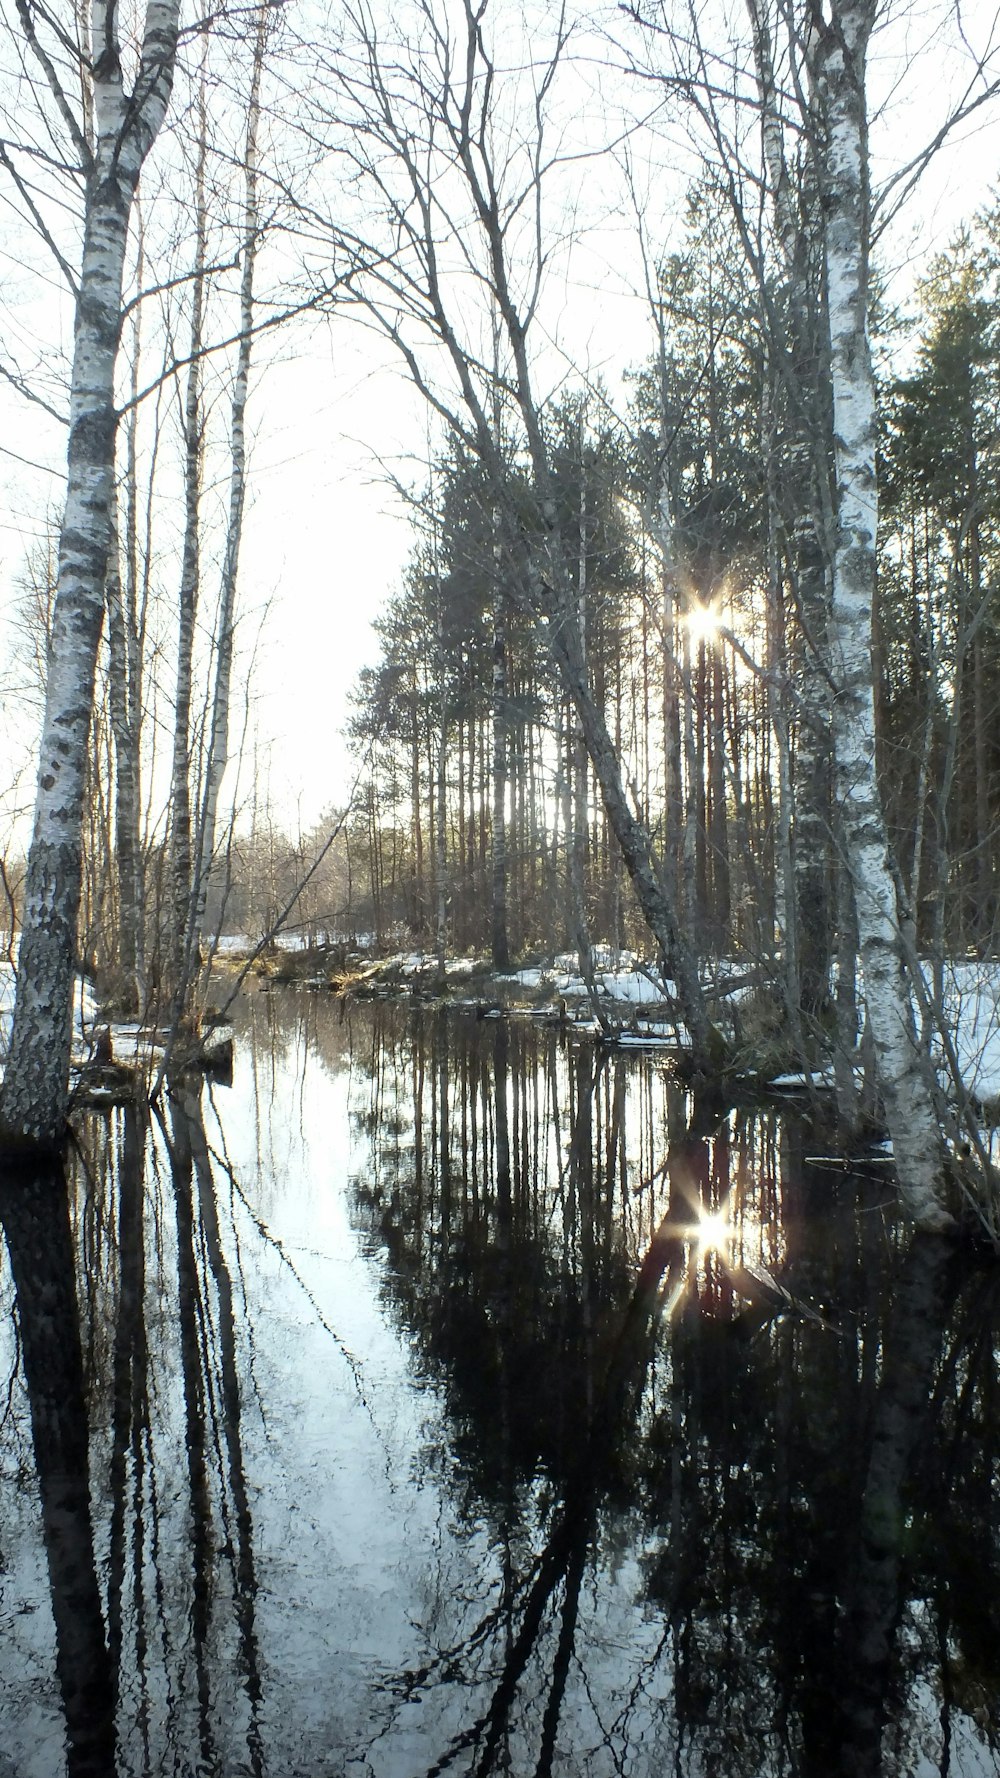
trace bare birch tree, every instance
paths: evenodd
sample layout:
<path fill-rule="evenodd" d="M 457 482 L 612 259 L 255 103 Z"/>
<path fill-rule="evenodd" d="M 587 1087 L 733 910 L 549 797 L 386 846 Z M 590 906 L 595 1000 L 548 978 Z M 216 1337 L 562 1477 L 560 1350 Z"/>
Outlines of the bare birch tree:
<path fill-rule="evenodd" d="M 60 535 L 58 579 L 11 1043 L 0 1108 L 5 1137 L 27 1145 L 59 1141 L 67 1108 L 73 971 L 81 877 L 81 828 L 88 735 L 113 527 L 116 420 L 115 371 L 121 325 L 123 280 L 130 215 L 142 167 L 163 122 L 171 91 L 177 45 L 179 0 L 148 0 L 142 37 L 130 81 L 123 65 L 131 60 L 114 0 L 99 0 L 89 17 L 85 43 L 53 21 L 47 9 L 17 0 L 23 55 L 36 67 L 35 100 L 45 91 L 49 125 L 83 192 L 83 228 L 78 270 L 72 268 L 54 240 L 51 244 L 75 299 L 66 491 Z M 27 181 L 20 177 L 19 189 L 30 215 L 33 203 Z"/>
<path fill-rule="evenodd" d="M 871 622 L 876 592 L 878 496 L 874 381 L 868 335 L 870 209 L 864 69 L 877 0 L 835 0 L 828 22 L 814 18 L 808 52 L 816 111 L 830 353 L 836 493 L 836 531 L 830 623 L 830 655 L 834 681 L 833 730 L 837 816 L 855 900 L 867 1012 L 902 1195 L 918 1227 L 939 1231 L 951 1221 L 943 1201 L 946 1149 L 930 1088 L 928 1062 L 917 1041 L 901 932 L 904 917 L 889 852 L 877 769 Z"/>
<path fill-rule="evenodd" d="M 908 918 L 889 845 L 877 767 L 873 645 L 878 511 L 874 379 L 869 341 L 870 255 L 874 225 L 868 150 L 867 50 L 880 11 L 878 0 L 838 0 L 792 7 L 747 0 L 752 40 L 743 66 L 741 45 L 726 45 L 727 79 L 719 80 L 720 53 L 704 43 L 694 9 L 660 7 L 653 21 L 659 41 L 669 44 L 667 80 L 700 120 L 747 259 L 757 278 L 765 331 L 792 418 L 793 448 L 779 468 L 782 485 L 773 492 L 787 512 L 786 556 L 800 592 L 796 612 L 812 666 L 799 709 L 800 756 L 807 782 L 796 787 L 797 834 L 799 901 L 823 905 L 829 892 L 815 875 L 824 837 L 823 730 L 829 726 L 833 769 L 832 819 L 850 902 L 840 912 L 842 938 L 857 924 L 857 941 L 840 950 L 841 991 L 859 955 L 878 1084 L 895 1150 L 901 1194 L 917 1225 L 933 1231 L 951 1222 L 944 1204 L 949 1157 L 928 1055 L 915 1034 L 911 946 L 907 942 Z M 986 63 L 969 52 L 969 83 L 928 143 L 882 192 L 882 222 L 952 128 L 997 91 Z M 823 943 L 800 973 L 807 1008 L 827 972 Z M 771 238 L 754 206 L 765 195 Z M 759 133 L 757 156 L 747 146 L 751 128 Z M 814 291 L 810 262 L 816 262 L 820 286 Z M 804 914 L 798 936 L 809 935 Z"/>

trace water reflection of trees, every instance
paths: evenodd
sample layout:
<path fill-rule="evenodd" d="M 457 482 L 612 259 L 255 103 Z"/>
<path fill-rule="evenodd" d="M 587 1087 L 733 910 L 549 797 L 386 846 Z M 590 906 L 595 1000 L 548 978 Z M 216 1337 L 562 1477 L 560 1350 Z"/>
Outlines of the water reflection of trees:
<path fill-rule="evenodd" d="M 75 1778 L 191 1769 L 212 1773 L 234 1769 L 233 1744 L 242 1746 L 238 1770 L 263 1772 L 258 1716 L 261 1686 L 254 1620 L 257 1580 L 241 1431 L 241 1384 L 233 1284 L 220 1232 L 217 1184 L 205 1134 L 199 1085 L 180 1089 L 154 1143 L 135 1107 L 95 1125 L 67 1180 L 62 1173 L 4 1181 L 0 1209 L 14 1286 L 56 1639 L 56 1671 L 66 1730 L 66 1769 Z M 92 1497 L 98 1531 L 91 1532 Z"/>
<path fill-rule="evenodd" d="M 346 1770 L 346 1748 L 372 1773 L 677 1774 L 913 1774 L 924 1757 L 955 1778 L 997 1758 L 998 1632 L 996 1277 L 965 1272 L 934 1242 L 906 1246 L 885 1213 L 878 1171 L 859 1179 L 808 1155 L 801 1126 L 749 1108 L 705 1123 L 659 1062 L 595 1052 L 542 1028 L 338 1005 L 302 994 L 249 1007 L 244 1038 L 256 1041 L 247 1105 L 261 1155 L 282 1145 L 270 1120 L 307 1118 L 311 1070 L 349 1084 L 353 1224 L 428 1409 L 427 1432 L 386 1486 L 404 1514 L 427 1488 L 456 1532 L 406 1552 L 415 1641 L 405 1669 L 369 1671 L 368 1694 L 330 1667 L 331 1713 L 343 1726 L 303 1768 L 319 1778 Z M 294 1694 L 262 1614 L 269 1588 L 255 1502 L 262 1484 L 282 1488 L 282 1451 L 262 1450 L 252 1303 L 237 1221 L 330 1335 L 331 1364 L 349 1359 L 381 1463 L 391 1459 L 374 1382 L 339 1337 L 334 1310 L 245 1199 L 257 1187 L 225 1153 L 225 1106 L 209 1140 L 202 1092 L 185 1087 L 149 1129 L 134 1111 L 94 1123 L 69 1175 L 2 1182 L 0 1204 L 21 1345 L 10 1352 L 28 1398 L 38 1537 L 53 1613 L 52 1665 L 72 1773 L 251 1772 L 281 1778 L 295 1767 Z M 343 1649 L 341 1578 L 334 1569 L 306 1634 Z M 689 1238 L 699 1209 L 727 1206 L 733 1233 L 727 1263 Z M 0 1485 L 6 1503 L 24 1456 L 11 1410 L 0 1428 Z M 25 1691 L 13 1720 L 12 1758 L 48 1720 Z M 764 1271 L 819 1317 L 779 1310 Z"/>
<path fill-rule="evenodd" d="M 446 1745 L 432 1771 L 554 1770 L 585 1769 L 645 1771 L 654 1751 L 677 1771 L 845 1773 L 911 1772 L 917 1743 L 953 1772 L 950 1712 L 961 1705 L 965 1735 L 995 1735 L 997 1588 L 967 1587 L 970 1545 L 996 1579 L 996 1368 L 978 1280 L 962 1287 L 981 1308 L 978 1335 L 962 1317 L 956 1263 L 939 1243 L 901 1252 L 877 1169 L 858 1178 L 802 1154 L 802 1129 L 763 1113 L 735 1114 L 706 1129 L 661 1068 L 577 1050 L 534 1028 L 466 1030 L 432 1017 L 426 1030 L 360 1075 L 354 1112 L 370 1158 L 355 1192 L 358 1219 L 383 1257 L 386 1298 L 445 1397 L 466 1510 L 488 1509 L 506 1558 L 500 1603 L 460 1649 L 420 1675 L 461 1671 L 486 1701 Z M 599 1597 L 602 1570 L 623 1559 L 636 1532 L 642 1573 L 637 1591 L 660 1620 L 655 1643 L 609 1664 L 595 1609 L 581 1622 L 581 1587 Z M 699 1207 L 729 1203 L 734 1233 L 727 1264 L 678 1240 Z M 751 1288 L 762 1264 L 822 1320 L 787 1312 Z M 617 1702 L 600 1724 L 600 1688 Z"/>
<path fill-rule="evenodd" d="M 21 1365 L 30 1407 L 32 1442 L 55 1636 L 56 1671 L 64 1710 L 68 1752 L 67 1769 L 72 1778 L 102 1778 L 114 1769 L 115 1739 L 113 1679 L 98 1583 L 91 1516 L 88 1419 L 67 1195 L 62 1175 L 54 1170 L 26 1175 L 14 1170 L 0 1180 L 0 1210 L 17 1307 Z"/>

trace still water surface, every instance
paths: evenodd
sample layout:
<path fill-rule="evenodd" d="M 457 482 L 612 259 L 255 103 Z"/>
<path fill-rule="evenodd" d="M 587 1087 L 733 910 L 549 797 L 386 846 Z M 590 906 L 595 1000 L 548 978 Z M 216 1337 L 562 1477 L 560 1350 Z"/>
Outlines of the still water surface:
<path fill-rule="evenodd" d="M 873 1774 L 973 1778 L 1000 1771 L 997 1283 L 930 1244 L 908 1245 L 879 1164 L 851 1174 L 820 1156 L 798 1117 L 755 1106 L 712 1117 L 683 1095 L 663 1058 L 604 1056 L 550 1028 L 330 1000 L 289 990 L 246 1001 L 231 1086 L 194 1083 L 146 1128 L 135 1111 L 86 1120 L 68 1181 L 0 1182 L 5 1242 L 0 1292 L 0 1778 L 269 1774 L 269 1778 L 426 1778 L 443 1773 L 580 1778 Z"/>

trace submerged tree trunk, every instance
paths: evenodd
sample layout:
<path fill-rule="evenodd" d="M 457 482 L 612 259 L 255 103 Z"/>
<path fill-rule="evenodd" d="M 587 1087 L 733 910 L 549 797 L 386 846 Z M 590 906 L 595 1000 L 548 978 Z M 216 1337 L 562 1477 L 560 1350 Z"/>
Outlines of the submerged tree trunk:
<path fill-rule="evenodd" d="M 129 219 L 142 164 L 163 122 L 172 84 L 179 0 L 149 0 L 139 71 L 132 93 L 127 93 L 122 78 L 115 7 L 109 1 L 95 10 L 95 40 L 105 44 L 93 67 L 94 144 L 89 144 L 75 122 L 71 131 L 85 176 L 84 238 L 76 302 L 66 496 L 60 534 L 57 596 L 54 607 L 33 830 L 28 866 L 15 1010 L 0 1115 L 8 1139 L 50 1145 L 62 1137 L 68 1100 L 72 988 L 81 882 L 84 781 L 112 530 L 116 425 L 114 386 Z M 37 52 L 64 116 L 73 117 L 49 55 Z"/>
<path fill-rule="evenodd" d="M 952 1222 L 942 1200 L 946 1152 L 915 1030 L 901 943 L 901 921 L 877 775 L 872 649 L 872 616 L 876 579 L 877 484 L 874 385 L 867 329 L 869 209 L 864 75 L 867 43 L 875 11 L 875 0 L 835 0 L 830 26 L 821 26 L 812 49 L 814 86 L 822 138 L 821 169 L 834 420 L 837 521 L 831 625 L 831 661 L 836 687 L 833 720 L 838 817 L 855 899 L 867 1012 L 903 1200 L 919 1228 L 940 1231 Z"/>

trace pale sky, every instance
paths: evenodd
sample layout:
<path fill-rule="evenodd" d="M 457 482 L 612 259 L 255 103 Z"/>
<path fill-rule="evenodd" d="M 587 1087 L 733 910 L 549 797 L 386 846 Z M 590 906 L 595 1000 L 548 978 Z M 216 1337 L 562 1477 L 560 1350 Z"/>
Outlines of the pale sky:
<path fill-rule="evenodd" d="M 258 766 L 280 817 L 306 826 L 345 795 L 352 771 L 339 733 L 358 669 L 378 655 L 370 621 L 397 586 L 412 539 L 397 497 L 382 475 L 379 458 L 404 482 L 419 486 L 428 433 L 425 411 L 385 347 L 344 316 L 299 329 L 266 348 L 272 363 L 255 380 L 248 417 L 252 444 L 241 581 L 244 638 L 260 635 L 253 681 L 253 717 Z M 614 398 L 624 369 L 641 362 L 651 350 L 633 227 L 625 205 L 608 221 L 609 170 L 582 164 L 578 184 L 580 244 L 556 266 L 542 318 L 550 340 L 542 374 L 554 389 L 574 362 L 584 374 L 603 377 Z M 8 621 L 0 637 L 0 670 L 5 688 L 0 715 L 0 848 L 8 842 L 11 810 L 31 804 L 30 721 L 9 696 L 10 605 L 26 549 L 60 501 L 62 441 L 60 429 L 0 384 L 0 609 Z M 998 174 L 997 125 L 942 153 L 889 243 L 889 257 L 906 281 L 989 196 Z M 904 48 L 921 52 L 909 105 L 895 111 L 891 133 L 873 132 L 878 163 L 906 160 L 923 138 L 940 98 L 941 60 L 914 7 Z M 66 311 L 9 273 L 18 265 L 18 242 L 7 215 L 0 220 L 1 271 L 23 336 L 63 328 Z M 661 175 L 659 230 L 682 195 L 683 176 Z M 981 0 L 970 14 L 985 32 L 994 9 Z M 233 713 L 234 736 L 241 730 L 242 710 Z M 7 792 L 20 771 L 21 795 Z"/>

